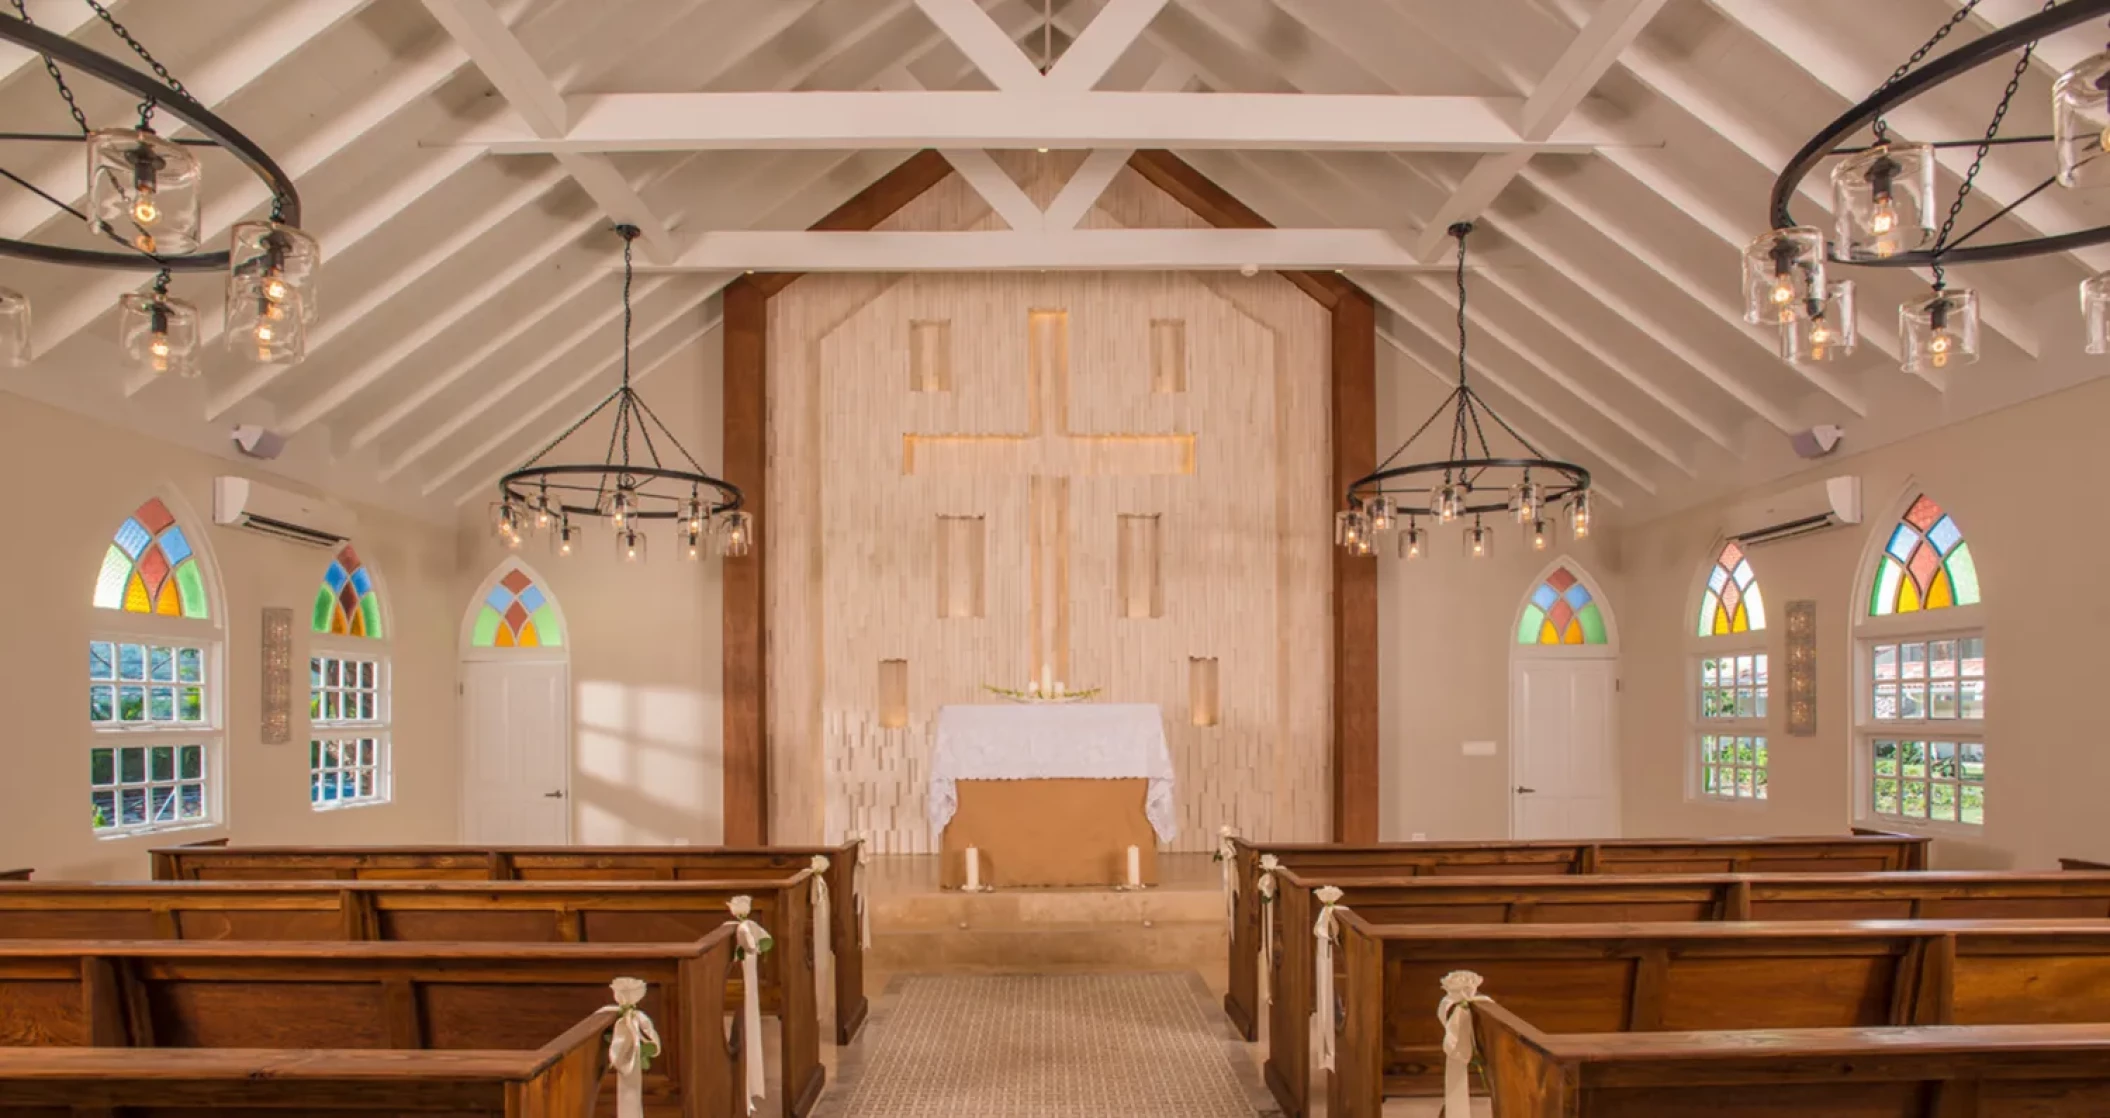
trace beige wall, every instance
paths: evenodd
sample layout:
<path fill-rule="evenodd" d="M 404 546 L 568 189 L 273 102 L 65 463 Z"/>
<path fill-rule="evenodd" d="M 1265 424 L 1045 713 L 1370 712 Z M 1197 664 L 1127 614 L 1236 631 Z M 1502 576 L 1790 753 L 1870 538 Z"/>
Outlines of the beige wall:
<path fill-rule="evenodd" d="M 0 781 L 0 863 L 34 866 L 42 877 L 139 877 L 148 873 L 147 849 L 152 845 L 228 835 L 241 842 L 306 843 L 445 841 L 453 836 L 457 779 L 453 694 L 454 543 L 451 532 L 360 505 L 354 545 L 382 579 L 391 627 L 387 649 L 394 666 L 395 799 L 388 805 L 318 812 L 309 807 L 303 669 L 296 666 L 294 741 L 268 747 L 259 740 L 260 609 L 282 605 L 294 611 L 296 663 L 305 664 L 308 620 L 330 553 L 211 524 L 211 482 L 219 474 L 243 474 L 297 489 L 248 465 L 164 443 L 14 396 L 0 397 L 0 471 L 13 480 L 0 499 L 10 530 L 0 536 L 0 565 L 9 593 L 0 613 L 0 667 L 7 701 L 6 778 Z M 213 603 L 224 651 L 224 825 L 139 838 L 99 839 L 92 834 L 86 782 L 90 736 L 86 714 L 85 643 L 97 623 L 123 624 L 125 615 L 91 608 L 96 571 L 118 525 L 150 496 L 164 496 L 195 546 L 206 547 L 217 564 L 221 594 Z"/>
<path fill-rule="evenodd" d="M 1564 533 L 1549 553 L 1532 552 L 1517 525 L 1506 520 L 1496 526 L 1493 556 L 1475 562 L 1464 557 L 1460 528 L 1430 526 L 1431 552 L 1418 562 L 1401 561 L 1388 538 L 1378 557 L 1380 625 L 1380 834 L 1384 840 L 1502 838 L 1508 835 L 1510 743 L 1509 673 L 1518 616 L 1526 598 L 1556 558 L 1567 557 L 1597 583 L 1622 636 L 1630 625 L 1610 534 L 1601 531 L 1577 544 Z M 1442 402 L 1449 389 L 1420 366 L 1382 343 L 1379 348 L 1379 460 L 1388 455 Z M 1493 756 L 1467 756 L 1462 749 L 1467 741 L 1493 741 L 1497 749 Z M 1516 409 L 1492 392 L 1487 399 L 1506 417 Z"/>
<path fill-rule="evenodd" d="M 1626 652 L 1624 814 L 1628 834 L 1838 832 L 1852 820 L 1852 624 L 1865 607 L 1856 591 L 1872 538 L 1888 533 L 1905 498 L 1924 489 L 1949 511 L 1966 534 L 1981 575 L 1988 656 L 1988 808 L 1983 834 L 1937 833 L 1936 862 L 1952 866 L 2048 866 L 2057 856 L 2110 857 L 2110 825 L 2104 824 L 2100 791 L 2110 784 L 2110 752 L 2091 696 L 2098 683 L 2096 639 L 2110 608 L 2099 591 L 2110 528 L 2096 506 L 2105 477 L 2100 417 L 2110 412 L 2110 382 L 2100 380 L 1859 455 L 1843 455 L 1777 486 L 1644 525 L 1624 535 Z M 1818 610 L 1818 733 L 1812 738 L 1785 737 L 1781 716 L 1782 672 L 1775 668 L 1770 799 L 1761 807 L 1688 801 L 1684 782 L 1691 736 L 1685 678 L 1697 578 L 1730 504 L 1794 484 L 1843 473 L 1861 477 L 1868 511 L 1863 525 L 1756 549 L 1750 556 L 1773 618 L 1767 644 L 1780 663 L 1782 611 L 1790 599 L 1814 599 Z M 2008 375 L 1981 365 L 1958 374 L 1972 379 Z"/>
<path fill-rule="evenodd" d="M 641 567 L 620 564 L 612 531 L 603 522 L 590 525 L 572 557 L 556 557 L 547 538 L 530 538 L 518 553 L 558 602 L 568 625 L 572 718 L 572 838 L 578 843 L 719 843 L 722 839 L 722 559 L 690 563 L 681 558 L 668 525 L 649 528 L 648 559 Z M 715 332 L 674 355 L 638 388 L 646 401 L 708 472 L 722 462 L 721 349 Z M 460 523 L 463 560 L 447 615 L 451 641 L 508 552 L 489 532 L 486 502 L 471 502 Z M 550 461 L 601 461 L 607 449 L 608 426 L 597 418 L 551 455 Z"/>

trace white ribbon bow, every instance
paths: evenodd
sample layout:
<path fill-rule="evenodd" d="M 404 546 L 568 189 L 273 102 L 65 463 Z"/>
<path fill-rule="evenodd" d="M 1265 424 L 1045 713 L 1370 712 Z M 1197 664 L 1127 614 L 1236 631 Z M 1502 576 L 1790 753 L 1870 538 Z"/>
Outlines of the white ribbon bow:
<path fill-rule="evenodd" d="M 752 910 L 752 898 L 742 895 L 731 899 L 727 905 L 737 922 L 735 930 L 736 952 L 743 968 L 742 1051 L 746 1085 L 747 1113 L 754 1114 L 757 1100 L 766 1095 L 766 1072 L 763 1059 L 758 967 L 760 955 L 770 949 L 773 943 L 765 929 L 748 918 Z"/>
<path fill-rule="evenodd" d="M 1232 826 L 1226 824 L 1219 827 L 1219 844 L 1215 857 L 1220 864 L 1227 919 L 1235 927 L 1236 900 L 1238 892 L 1238 883 L 1236 873 L 1236 853 L 1235 840 L 1238 834 Z"/>
<path fill-rule="evenodd" d="M 1316 890 L 1314 895 L 1322 904 L 1313 932 L 1317 942 L 1316 952 L 1315 999 L 1312 1024 L 1319 1046 L 1319 1067 L 1330 1072 L 1334 1067 L 1334 984 L 1333 951 L 1335 913 L 1343 893 L 1338 887 L 1328 885 Z"/>
<path fill-rule="evenodd" d="M 857 842 L 856 860 L 853 869 L 853 900 L 859 922 L 861 947 L 868 951 L 872 946 L 869 913 L 866 899 L 865 869 L 869 843 L 867 837 L 860 833 L 856 838 Z"/>
<path fill-rule="evenodd" d="M 1266 998 L 1267 1003 L 1272 1004 L 1273 943 L 1274 903 L 1277 886 L 1272 874 L 1280 868 L 1279 858 L 1272 854 L 1262 854 L 1258 860 L 1259 871 L 1256 888 L 1263 918 L 1262 956 L 1264 973 L 1270 977 Z"/>
<path fill-rule="evenodd" d="M 832 928 L 831 899 L 825 876 L 832 864 L 825 855 L 816 854 L 811 859 L 812 878 L 811 901 L 814 910 L 816 957 L 822 944 L 826 943 L 832 948 L 832 941 L 828 938 Z"/>
<path fill-rule="evenodd" d="M 622 977 L 610 982 L 616 1003 L 605 1008 L 617 1010 L 619 1015 L 610 1030 L 609 1061 L 618 1078 L 617 1118 L 643 1118 L 642 1074 L 661 1050 L 660 1039 L 650 1018 L 638 1008 L 647 991 L 647 983 L 636 978 Z"/>
<path fill-rule="evenodd" d="M 1477 973 L 1462 970 L 1448 973 L 1440 982 L 1445 994 L 1438 1007 L 1438 1015 L 1445 1032 L 1443 1047 L 1446 1057 L 1444 1105 L 1444 1118 L 1464 1118 L 1469 1115 L 1470 1065 L 1474 1052 L 1474 1038 L 1471 1020 L 1470 1003 L 1489 1001 L 1477 992 L 1483 980 Z"/>

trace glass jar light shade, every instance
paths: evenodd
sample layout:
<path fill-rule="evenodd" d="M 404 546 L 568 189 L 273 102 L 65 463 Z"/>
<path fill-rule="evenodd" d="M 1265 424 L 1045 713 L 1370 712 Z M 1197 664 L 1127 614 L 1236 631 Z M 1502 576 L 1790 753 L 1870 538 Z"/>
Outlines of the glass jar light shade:
<path fill-rule="evenodd" d="M 738 558 L 748 556 L 753 543 L 753 529 L 751 513 L 737 510 L 725 515 L 722 519 L 724 527 L 720 540 L 721 555 L 730 558 Z"/>
<path fill-rule="evenodd" d="M 316 319 L 318 296 L 317 279 L 322 260 L 319 242 L 298 228 L 271 221 L 245 221 L 234 226 L 230 236 L 229 295 L 232 303 L 236 290 L 246 283 L 267 299 L 278 300 L 295 297 L 302 323 L 311 323 Z"/>
<path fill-rule="evenodd" d="M 1542 490 L 1537 483 L 1526 480 L 1512 488 L 1509 505 L 1518 523 L 1527 525 L 1538 518 L 1539 511 L 1543 503 Z"/>
<path fill-rule="evenodd" d="M 635 564 L 644 562 L 646 557 L 648 538 L 642 531 L 635 527 L 631 527 L 617 534 L 618 552 L 622 562 L 626 564 Z"/>
<path fill-rule="evenodd" d="M 1418 560 L 1424 557 L 1427 546 L 1426 531 L 1415 524 L 1411 523 L 1399 534 L 1399 557 L 1408 560 Z"/>
<path fill-rule="evenodd" d="M 199 247 L 201 229 L 200 200 L 202 173 L 198 160 L 188 151 L 148 130 L 107 128 L 88 135 L 88 217 L 91 229 L 140 251 L 165 256 L 191 253 Z"/>
<path fill-rule="evenodd" d="M 556 552 L 560 557 L 568 557 L 573 554 L 580 540 L 581 529 L 573 525 L 566 516 L 560 524 L 555 546 Z"/>
<path fill-rule="evenodd" d="M 1364 517 L 1366 530 L 1373 533 L 1389 532 L 1394 528 L 1395 506 L 1393 501 L 1390 497 L 1379 495 L 1370 498 L 1363 503 Z"/>
<path fill-rule="evenodd" d="M 1923 248 L 1933 240 L 1937 220 L 1930 207 L 1935 189 L 1935 156 L 1930 144 L 1890 144 L 1877 146 L 1842 160 L 1834 168 L 1831 175 L 1835 225 L 1832 250 L 1837 259 L 1861 261 L 1879 259 Z"/>
<path fill-rule="evenodd" d="M 2085 352 L 2094 355 L 2110 353 L 2110 273 L 2100 273 L 2083 281 L 2079 288 L 2081 308 L 2084 320 L 2086 341 Z"/>
<path fill-rule="evenodd" d="M 1579 541 L 1588 539 L 1592 530 L 1593 502 L 1591 495 L 1587 490 L 1574 494 L 1569 500 L 1567 512 L 1568 523 L 1573 539 Z"/>
<path fill-rule="evenodd" d="M 267 294 L 271 280 L 244 276 L 230 282 L 224 314 L 224 340 L 228 349 L 260 364 L 290 364 L 304 358 L 305 322 L 301 295 L 296 291 L 284 289 L 276 299 Z"/>
<path fill-rule="evenodd" d="M 26 296 L 10 289 L 0 288 L 0 366 L 19 367 L 29 363 L 32 325 L 31 306 Z"/>
<path fill-rule="evenodd" d="M 1492 552 L 1492 530 L 1477 521 L 1467 529 L 1462 537 L 1465 554 L 1471 559 L 1484 559 L 1490 557 Z"/>
<path fill-rule="evenodd" d="M 2064 187 L 2087 188 L 2110 184 L 2110 134 L 2110 53 L 2096 53 L 2062 74 L 2053 84 L 2053 128 L 2057 181 Z"/>
<path fill-rule="evenodd" d="M 503 499 L 490 505 L 490 516 L 492 528 L 495 535 L 512 546 L 517 546 L 522 534 L 523 520 L 522 513 L 518 506 L 509 499 Z"/>
<path fill-rule="evenodd" d="M 619 484 L 610 499 L 609 514 L 611 525 L 619 535 L 630 529 L 633 516 L 637 509 L 637 499 L 634 491 L 628 484 Z"/>
<path fill-rule="evenodd" d="M 197 376 L 198 312 L 194 305 L 182 299 L 151 293 L 132 292 L 120 297 L 119 344 L 126 357 L 138 367 L 158 373 L 175 372 L 183 376 Z"/>
<path fill-rule="evenodd" d="M 1900 308 L 1900 333 L 1904 342 L 1903 369 L 1908 372 L 1923 373 L 1974 363 L 1979 357 L 1979 309 L 1975 292 L 1968 289 L 1948 289 L 1902 304 Z"/>
<path fill-rule="evenodd" d="M 1528 533 L 1531 549 L 1536 552 L 1543 552 L 1548 550 L 1552 541 L 1552 528 L 1548 521 L 1542 518 L 1538 518 L 1533 520 L 1529 526 Z"/>
<path fill-rule="evenodd" d="M 1854 299 L 1854 284 L 1849 280 L 1829 285 L 1829 298 L 1789 320 L 1781 329 L 1781 356 L 1791 362 L 1801 364 L 1840 360 L 1852 354 L 1857 343 L 1857 322 Z"/>
<path fill-rule="evenodd" d="M 1824 289 L 1825 275 L 1823 236 L 1819 230 L 1805 226 L 1773 230 L 1753 240 L 1743 250 L 1743 281 L 1746 321 L 1761 325 L 1781 325 L 1794 315 L 1796 306 Z"/>
<path fill-rule="evenodd" d="M 1430 510 L 1440 523 L 1448 524 L 1462 516 L 1469 499 L 1469 487 L 1462 483 L 1448 482 L 1438 487 L 1432 499 Z"/>

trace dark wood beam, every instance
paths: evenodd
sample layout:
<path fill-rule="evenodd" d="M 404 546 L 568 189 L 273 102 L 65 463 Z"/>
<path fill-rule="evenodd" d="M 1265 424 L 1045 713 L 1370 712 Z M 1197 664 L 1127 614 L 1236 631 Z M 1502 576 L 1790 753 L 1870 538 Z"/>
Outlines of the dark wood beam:
<path fill-rule="evenodd" d="M 1344 548 L 1332 547 L 1334 667 L 1332 762 L 1333 800 L 1332 838 L 1336 842 L 1369 843 L 1378 841 L 1379 789 L 1378 595 L 1376 564 L 1368 557 L 1352 557 Z M 1368 295 L 1352 286 L 1342 293 L 1332 310 L 1330 411 L 1333 468 L 1327 507 L 1340 503 L 1350 483 L 1376 469 L 1376 328 L 1374 303 Z"/>
<path fill-rule="evenodd" d="M 1128 166 L 1189 210 L 1216 228 L 1274 228 L 1270 222 L 1176 155 L 1164 150 L 1140 150 L 1131 157 Z M 1332 309 L 1345 293 L 1360 290 L 1334 272 L 1285 271 L 1280 273 L 1322 306 Z"/>

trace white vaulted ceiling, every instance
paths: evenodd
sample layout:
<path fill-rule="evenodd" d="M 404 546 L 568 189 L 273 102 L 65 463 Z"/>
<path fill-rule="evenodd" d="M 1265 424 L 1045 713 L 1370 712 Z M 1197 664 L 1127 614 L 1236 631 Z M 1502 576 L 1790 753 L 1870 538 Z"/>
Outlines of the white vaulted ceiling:
<path fill-rule="evenodd" d="M 1056 0 L 1050 29 L 1036 0 L 127 0 L 113 9 L 207 105 L 261 142 L 294 177 L 327 260 L 306 362 L 260 369 L 213 348 L 200 380 L 140 379 L 116 359 L 113 306 L 142 277 L 5 261 L 0 281 L 32 296 L 39 360 L 0 386 L 179 441 L 219 450 L 232 423 L 257 421 L 293 435 L 286 472 L 343 493 L 442 519 L 571 422 L 613 385 L 620 327 L 612 219 L 638 223 L 637 360 L 647 368 L 715 343 L 718 291 L 745 268 L 1339 267 L 1379 299 L 1384 376 L 1449 376 L 1455 312 L 1448 223 L 1474 219 L 1473 374 L 1496 408 L 1595 472 L 1629 518 L 1671 510 L 1792 469 L 1785 434 L 1818 422 L 1842 424 L 1853 448 L 1889 441 L 2099 375 L 2080 350 L 2073 284 L 2110 266 L 2110 248 L 1951 272 L 1983 299 L 1987 359 L 1931 380 L 1898 372 L 1895 306 L 1925 282 L 1897 272 L 1859 274 L 1863 346 L 1853 362 L 1810 370 L 1779 361 L 1773 333 L 1740 321 L 1738 247 L 1763 227 L 1773 174 L 1813 131 L 1882 81 L 1962 0 Z M 1132 148 L 1170 147 L 1282 231 L 1071 231 L 1092 193 L 1081 184 L 1043 216 L 984 149 L 1089 149 L 1080 177 L 1105 179 Z M 918 149 L 937 146 L 1013 227 L 1008 231 L 884 236 L 799 233 Z M 2001 63 L 1922 100 L 1890 121 L 1909 139 L 1977 136 L 2007 75 Z M 0 114 L 12 129 L 71 128 L 35 56 L 0 52 Z M 2099 45 L 2084 29 L 2041 45 L 2006 131 L 2046 132 L 2051 79 Z M 2052 189 L 2021 206 L 1992 233 L 2064 232 L 2106 222 L 2104 198 Z M 1994 155 L 1962 217 L 1974 224 L 2043 179 L 2045 148 L 2015 148 Z M 264 190 L 223 154 L 207 155 L 207 235 L 262 210 Z M 0 235 L 84 244 L 84 230 L 12 184 L 0 184 Z M 0 165 L 70 199 L 81 193 L 77 149 L 5 144 Z M 32 0 L 38 22 L 129 59 L 79 0 Z M 76 77 L 92 122 L 130 120 L 130 99 Z M 2032 0 L 1984 0 L 1957 42 L 2036 9 Z M 219 282 L 198 274 L 174 282 L 218 334 Z M 1803 221 L 1826 222 L 1814 189 L 1796 203 Z M 1970 156 L 1944 153 L 1945 193 Z"/>

